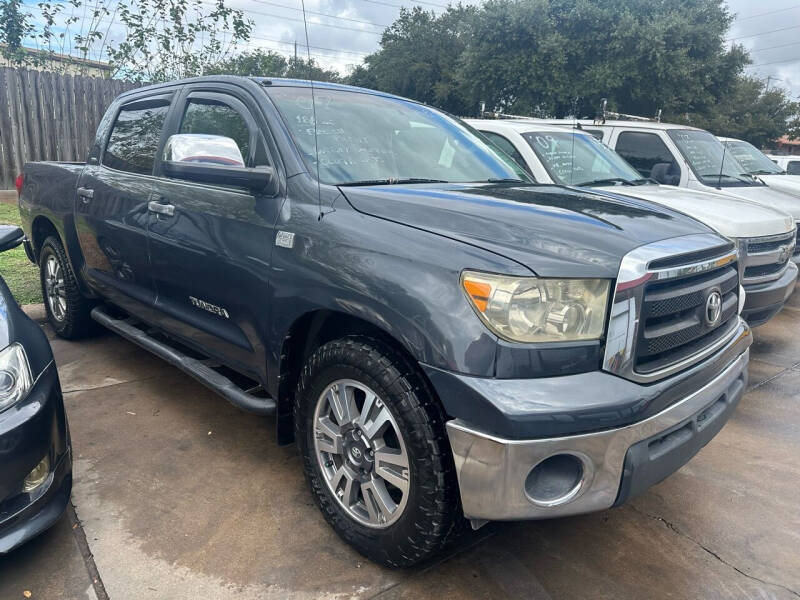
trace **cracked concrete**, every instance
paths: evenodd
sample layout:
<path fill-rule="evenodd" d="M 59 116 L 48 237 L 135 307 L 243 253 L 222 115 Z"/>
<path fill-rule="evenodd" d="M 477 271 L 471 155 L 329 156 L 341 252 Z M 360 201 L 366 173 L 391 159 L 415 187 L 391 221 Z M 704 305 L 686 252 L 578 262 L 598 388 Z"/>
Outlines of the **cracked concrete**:
<path fill-rule="evenodd" d="M 309 495 L 295 450 L 274 445 L 274 421 L 243 414 L 180 372 L 110 333 L 78 344 L 52 339 L 70 417 L 76 461 L 73 502 L 105 591 L 111 599 L 254 598 L 378 598 L 385 600 L 429 598 L 538 598 L 550 600 L 588 598 L 733 598 L 797 599 L 800 588 L 800 463 L 800 302 L 794 303 L 755 334 L 749 391 L 722 432 L 685 467 L 625 507 L 590 515 L 549 521 L 489 524 L 455 552 L 424 568 L 405 571 L 384 570 L 364 560 L 338 539 L 320 516 Z M 94 598 L 93 583 L 68 521 L 64 519 L 52 530 L 0 563 L 0 599 L 22 598 L 23 590 L 32 591 L 32 598 Z"/>

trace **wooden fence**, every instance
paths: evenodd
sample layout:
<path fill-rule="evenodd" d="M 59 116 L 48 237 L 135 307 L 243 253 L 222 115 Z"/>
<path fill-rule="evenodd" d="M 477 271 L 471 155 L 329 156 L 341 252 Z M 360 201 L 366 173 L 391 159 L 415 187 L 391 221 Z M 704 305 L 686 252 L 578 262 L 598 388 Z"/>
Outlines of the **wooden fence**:
<path fill-rule="evenodd" d="M 0 66 L 0 189 L 13 189 L 15 178 L 26 161 L 83 161 L 94 138 L 96 128 L 105 111 L 115 97 L 124 91 L 134 88 L 137 84 L 118 80 L 66 75 Z"/>

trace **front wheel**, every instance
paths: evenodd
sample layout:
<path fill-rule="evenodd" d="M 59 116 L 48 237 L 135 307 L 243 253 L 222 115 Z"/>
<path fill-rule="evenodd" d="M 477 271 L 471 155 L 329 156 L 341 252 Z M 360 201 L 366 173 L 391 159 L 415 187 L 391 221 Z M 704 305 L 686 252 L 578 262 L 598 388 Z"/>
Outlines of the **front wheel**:
<path fill-rule="evenodd" d="M 304 460 L 305 472 L 315 498 L 326 519 L 342 538 L 371 560 L 389 566 L 409 566 L 424 560 L 439 550 L 460 517 L 455 479 L 441 411 L 426 384 L 405 359 L 386 344 L 370 338 L 348 337 L 325 344 L 310 357 L 303 370 L 295 401 L 296 438 Z"/>

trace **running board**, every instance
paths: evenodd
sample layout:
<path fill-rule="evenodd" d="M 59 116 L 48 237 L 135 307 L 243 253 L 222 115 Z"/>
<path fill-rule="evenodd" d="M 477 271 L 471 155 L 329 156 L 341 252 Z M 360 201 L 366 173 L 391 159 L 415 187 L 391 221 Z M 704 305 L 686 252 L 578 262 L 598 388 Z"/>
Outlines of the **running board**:
<path fill-rule="evenodd" d="M 205 364 L 200 360 L 189 356 L 164 342 L 154 338 L 145 331 L 135 326 L 132 321 L 113 318 L 99 306 L 92 309 L 91 316 L 94 320 L 123 337 L 156 355 L 189 375 L 207 387 L 221 395 L 235 406 L 245 411 L 260 415 L 273 415 L 276 411 L 276 405 L 274 400 L 268 397 L 258 397 L 247 392 L 223 375 Z M 260 385 L 256 387 L 247 391 L 260 390 Z"/>

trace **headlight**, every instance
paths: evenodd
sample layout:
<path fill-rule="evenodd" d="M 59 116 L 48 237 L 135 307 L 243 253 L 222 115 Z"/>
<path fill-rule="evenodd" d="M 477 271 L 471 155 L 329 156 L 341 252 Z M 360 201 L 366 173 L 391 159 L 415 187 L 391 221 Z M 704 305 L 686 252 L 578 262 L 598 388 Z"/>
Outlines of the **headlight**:
<path fill-rule="evenodd" d="M 462 286 L 479 316 L 492 331 L 502 338 L 517 342 L 550 342 L 598 339 L 604 334 L 606 311 L 610 281 L 601 279 L 543 279 L 532 277 L 514 277 L 466 271 L 462 275 Z"/>
<path fill-rule="evenodd" d="M 32 377 L 26 355 L 22 346 L 15 343 L 0 351 L 0 412 L 9 407 L 24 397 L 32 387 Z"/>

